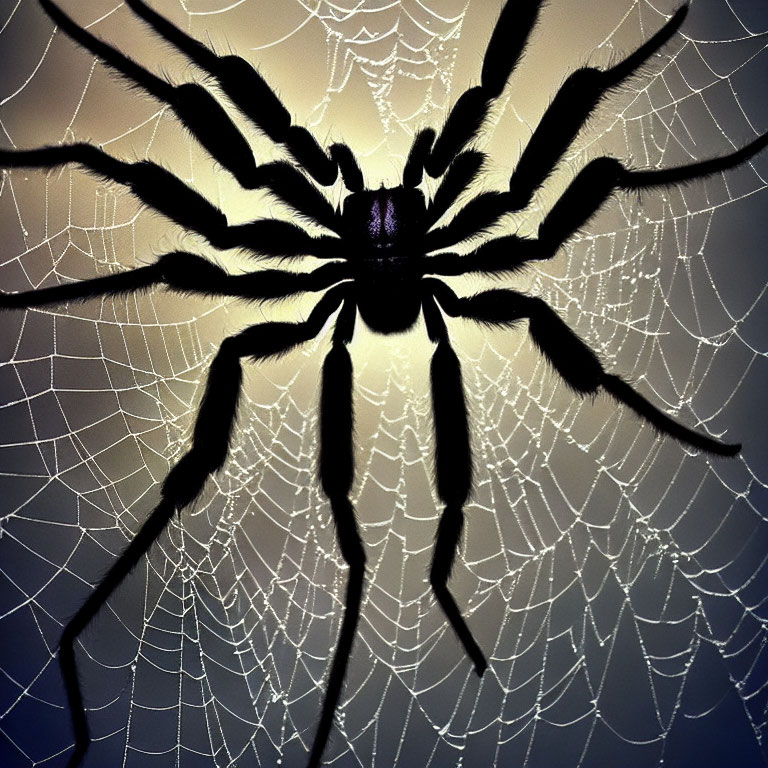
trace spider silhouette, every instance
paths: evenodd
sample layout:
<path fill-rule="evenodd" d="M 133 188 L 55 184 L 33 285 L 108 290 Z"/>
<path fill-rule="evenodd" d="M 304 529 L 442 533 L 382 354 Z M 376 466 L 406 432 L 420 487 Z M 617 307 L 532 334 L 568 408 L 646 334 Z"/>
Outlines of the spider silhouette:
<path fill-rule="evenodd" d="M 639 49 L 608 70 L 581 67 L 566 80 L 537 126 L 511 174 L 508 190 L 478 193 L 443 226 L 435 226 L 480 175 L 486 157 L 470 147 L 521 56 L 544 2 L 523 0 L 505 3 L 484 54 L 480 83 L 460 95 L 439 132 L 427 127 L 415 135 L 399 187 L 367 190 L 356 158 L 347 144 L 335 143 L 325 151 L 306 128 L 294 125 L 283 103 L 251 65 L 235 55 L 219 56 L 139 0 L 124 1 L 157 34 L 214 79 L 235 107 L 272 140 L 283 145 L 293 160 L 257 165 L 246 141 L 226 111 L 201 84 L 169 84 L 79 26 L 50 0 L 40 0 L 43 9 L 66 34 L 124 77 L 170 107 L 198 142 L 247 189 L 263 188 L 301 215 L 333 233 L 312 237 L 299 225 L 269 218 L 230 226 L 223 212 L 168 171 L 151 162 L 124 162 L 87 143 L 0 152 L 0 166 L 49 168 L 74 163 L 107 180 L 125 184 L 145 204 L 221 249 L 242 248 L 255 256 L 316 259 L 328 262 L 301 274 L 276 268 L 232 275 L 200 255 L 179 251 L 165 253 L 154 264 L 109 276 L 20 293 L 0 295 L 0 308 L 22 308 L 142 291 L 158 285 L 183 294 L 232 297 L 253 301 L 291 298 L 310 291 L 323 294 L 302 322 L 269 322 L 251 326 L 225 339 L 214 356 L 195 422 L 191 446 L 162 482 L 160 501 L 130 543 L 64 629 L 58 650 L 72 718 L 75 740 L 69 768 L 79 766 L 89 745 L 89 730 L 77 673 L 75 641 L 177 513 L 196 499 L 207 480 L 226 461 L 239 403 L 244 357 L 259 361 L 288 351 L 315 337 L 338 310 L 321 379 L 319 478 L 332 510 L 339 549 L 349 568 L 344 615 L 308 763 L 313 768 L 320 763 L 334 719 L 359 618 L 366 558 L 350 495 L 354 475 L 353 365 L 347 350 L 358 314 L 373 331 L 389 335 L 410 329 L 422 315 L 433 350 L 431 373 L 437 493 L 445 506 L 439 521 L 429 576 L 434 594 L 479 676 L 488 664 L 447 586 L 463 528 L 463 507 L 472 489 L 472 462 L 467 411 L 459 361 L 452 347 L 444 315 L 508 329 L 524 320 L 535 345 L 575 395 L 593 395 L 602 389 L 665 435 L 707 453 L 733 457 L 741 448 L 687 428 L 664 414 L 620 377 L 605 371 L 599 359 L 543 300 L 505 288 L 461 298 L 439 277 L 472 274 L 504 276 L 551 257 L 618 190 L 631 191 L 674 184 L 723 171 L 747 160 L 768 143 L 768 133 L 726 156 L 671 169 L 634 170 L 611 158 L 594 159 L 579 172 L 541 222 L 535 240 L 511 235 L 489 238 L 465 256 L 445 250 L 486 232 L 506 214 L 525 209 L 607 91 L 629 78 L 680 29 L 688 9 L 684 5 Z M 315 185 L 333 185 L 339 173 L 348 194 L 336 209 Z M 441 182 L 430 200 L 419 187 L 425 173 Z"/>

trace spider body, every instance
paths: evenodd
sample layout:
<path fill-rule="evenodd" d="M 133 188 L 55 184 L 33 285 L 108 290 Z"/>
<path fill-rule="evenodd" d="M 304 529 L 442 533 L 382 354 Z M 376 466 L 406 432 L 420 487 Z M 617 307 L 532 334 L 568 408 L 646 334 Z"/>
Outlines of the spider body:
<path fill-rule="evenodd" d="M 139 0 L 125 2 L 158 35 L 216 81 L 242 115 L 275 142 L 282 144 L 293 160 L 257 165 L 241 132 L 212 95 L 200 84 L 174 85 L 158 77 L 78 25 L 51 0 L 39 0 L 44 10 L 69 37 L 140 88 L 171 107 L 194 138 L 247 189 L 262 188 L 331 234 L 312 236 L 296 224 L 271 218 L 230 226 L 224 212 L 168 171 L 151 161 L 127 162 L 85 143 L 0 152 L 0 167 L 52 168 L 70 163 L 129 188 L 142 202 L 219 248 L 242 248 L 257 256 L 315 259 L 309 272 L 268 269 L 233 275 L 200 255 L 183 251 L 164 254 L 147 266 L 94 279 L 0 296 L 0 309 L 23 308 L 164 287 L 178 293 L 261 301 L 321 293 L 305 320 L 256 324 L 223 339 L 210 365 L 206 387 L 196 415 L 191 444 L 161 484 L 159 501 L 131 542 L 61 633 L 59 659 L 76 737 L 69 768 L 79 766 L 91 740 L 77 671 L 76 644 L 79 636 L 176 515 L 199 496 L 208 478 L 226 462 L 235 425 L 245 358 L 257 362 L 289 351 L 317 336 L 330 320 L 333 326 L 320 387 L 319 477 L 334 519 L 339 550 L 348 567 L 344 616 L 309 757 L 309 768 L 319 765 L 334 722 L 359 617 L 367 561 L 350 495 L 354 479 L 353 370 L 348 350 L 358 314 L 373 331 L 387 336 L 411 328 L 421 319 L 434 349 L 430 365 L 435 441 L 435 485 L 443 504 L 428 578 L 435 597 L 477 673 L 482 676 L 488 663 L 447 586 L 464 524 L 463 507 L 473 487 L 470 430 L 459 361 L 452 347 L 445 315 L 505 329 L 526 321 L 533 343 L 575 395 L 608 394 L 665 436 L 714 455 L 734 456 L 741 448 L 685 426 L 666 415 L 619 376 L 606 371 L 597 356 L 542 299 L 503 288 L 460 298 L 442 278 L 473 273 L 504 278 L 534 262 L 553 258 L 564 243 L 595 214 L 612 193 L 670 185 L 721 172 L 747 160 L 768 144 L 768 135 L 759 136 L 742 149 L 725 156 L 671 169 L 634 170 L 611 158 L 594 159 L 579 172 L 539 224 L 537 238 L 486 235 L 503 216 L 527 206 L 607 91 L 628 79 L 679 30 L 687 14 L 685 5 L 637 50 L 608 70 L 581 68 L 570 76 L 545 112 L 511 174 L 507 190 L 480 192 L 450 217 L 460 196 L 480 175 L 485 157 L 469 147 L 522 55 L 543 4 L 542 0 L 519 0 L 505 3 L 484 54 L 480 84 L 459 96 L 440 132 L 427 127 L 416 134 L 398 187 L 368 190 L 352 150 L 343 143 L 324 149 L 307 129 L 291 124 L 289 112 L 257 71 L 237 56 L 219 56 Z M 339 174 L 348 193 L 337 210 L 318 187 L 333 184 Z M 446 249 L 480 235 L 485 241 L 464 255 Z M 428 199 L 420 188 L 425 172 L 440 183 Z"/>
<path fill-rule="evenodd" d="M 417 322 L 421 308 L 421 296 L 420 283 L 423 272 L 422 262 L 426 207 L 423 193 L 418 189 L 400 187 L 353 193 L 345 199 L 342 217 L 342 238 L 348 254 L 358 310 L 366 325 L 380 334 L 392 334 L 408 330 Z"/>

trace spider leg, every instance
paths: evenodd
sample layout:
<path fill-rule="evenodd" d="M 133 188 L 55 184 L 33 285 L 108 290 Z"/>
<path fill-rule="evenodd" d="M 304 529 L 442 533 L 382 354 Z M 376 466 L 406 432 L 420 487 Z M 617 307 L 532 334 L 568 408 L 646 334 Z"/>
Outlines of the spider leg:
<path fill-rule="evenodd" d="M 312 237 L 297 225 L 272 219 L 260 220 L 238 225 L 229 225 L 223 212 L 167 170 L 149 161 L 127 162 L 115 159 L 100 149 L 84 143 L 25 150 L 0 150 L 0 167 L 30 167 L 50 169 L 69 164 L 78 164 L 102 178 L 128 186 L 140 200 L 184 228 L 199 233 L 213 245 L 221 249 L 243 247 L 257 254 L 269 256 L 292 256 L 311 255 L 323 258 L 334 257 L 334 244 L 338 243 L 338 238 L 327 236 Z"/>
<path fill-rule="evenodd" d="M 615 190 L 632 191 L 669 186 L 707 177 L 742 164 L 768 146 L 768 133 L 765 133 L 735 152 L 719 157 L 667 169 L 641 170 L 626 169 L 619 160 L 608 158 L 599 158 L 592 161 L 578 174 L 549 212 L 540 226 L 538 236 L 538 249 L 531 252 L 531 257 L 541 260 L 551 258 L 562 244 L 588 222 Z"/>
<path fill-rule="evenodd" d="M 528 262 L 552 258 L 560 247 L 592 218 L 615 190 L 632 191 L 669 186 L 711 176 L 742 164 L 768 146 L 767 132 L 735 152 L 719 157 L 667 169 L 641 170 L 626 169 L 617 159 L 603 157 L 593 160 L 584 167 L 566 189 L 541 223 L 537 240 L 508 236 L 488 241 L 469 255 L 443 254 L 425 259 L 424 271 L 444 275 L 454 275 L 475 272 L 503 273 L 522 269 Z M 511 193 L 488 192 L 475 198 L 457 213 L 453 220 L 444 226 L 433 230 L 425 236 L 425 249 L 429 251 L 449 246 L 475 235 L 496 223 L 504 212 L 500 210 Z"/>
<path fill-rule="evenodd" d="M 355 192 L 364 190 L 365 186 L 362 172 L 352 151 L 346 144 L 340 143 L 335 143 L 330 146 L 329 151 L 330 156 L 338 166 L 341 172 L 344 185 L 351 192 Z"/>
<path fill-rule="evenodd" d="M 571 74 L 558 92 L 541 119 L 517 164 L 509 183 L 509 193 L 500 196 L 497 192 L 476 206 L 488 215 L 487 206 L 491 204 L 496 216 L 525 208 L 530 202 L 534 193 L 546 179 L 605 94 L 632 75 L 679 30 L 688 12 L 688 5 L 683 5 L 671 18 L 664 27 L 627 58 L 607 70 L 583 68 Z M 485 118 L 491 100 L 499 96 L 535 23 L 539 9 L 534 2 L 523 10 L 527 27 L 516 30 L 518 38 L 511 43 L 512 58 L 507 48 L 511 12 L 505 7 L 489 44 L 483 67 L 482 85 L 465 92 L 453 108 L 441 135 L 435 140 L 434 130 L 426 129 L 417 134 L 407 161 L 404 182 L 406 186 L 416 186 L 421 180 L 421 166 L 432 176 L 441 176 L 456 155 L 477 132 Z"/>
<path fill-rule="evenodd" d="M 333 336 L 332 346 L 324 361 L 321 386 L 319 475 L 324 492 L 330 501 L 340 551 L 349 568 L 345 600 L 345 612 L 331 666 L 319 721 L 309 757 L 308 768 L 318 768 L 328 740 L 342 688 L 359 618 L 364 581 L 366 558 L 353 506 L 349 498 L 354 476 L 354 445 L 353 378 L 352 363 L 346 346 L 351 341 L 355 322 L 356 306 L 353 300 L 347 299 L 337 321 Z"/>
<path fill-rule="evenodd" d="M 441 217 L 477 177 L 482 169 L 486 156 L 478 151 L 468 150 L 458 155 L 449 167 L 438 188 L 432 200 L 428 203 L 426 215 L 425 227 L 429 228 Z"/>
<path fill-rule="evenodd" d="M 223 341 L 210 367 L 206 388 L 194 426 L 191 448 L 170 471 L 161 486 L 161 500 L 130 543 L 63 630 L 59 647 L 59 659 L 72 718 L 75 741 L 74 751 L 68 762 L 68 768 L 78 768 L 89 745 L 89 730 L 79 683 L 75 653 L 75 641 L 164 530 L 174 514 L 194 501 L 201 492 L 208 477 L 220 469 L 227 457 L 240 396 L 242 373 L 241 359 L 247 356 L 260 360 L 283 353 L 317 335 L 329 317 L 342 301 L 347 288 L 340 286 L 329 291 L 314 307 L 306 321 L 299 323 L 268 323 L 251 327 Z"/>
<path fill-rule="evenodd" d="M 433 146 L 436 134 L 434 129 L 430 128 L 424 128 L 416 132 L 407 157 L 403 172 L 403 185 L 408 188 L 414 188 L 422 183 L 425 164 L 427 163 L 432 146 Z"/>
<path fill-rule="evenodd" d="M 270 192 L 292 208 L 301 216 L 310 218 L 339 235 L 341 231 L 340 216 L 322 192 L 307 179 L 294 165 L 284 160 L 260 165 L 257 170 L 259 181 L 258 186 L 267 188 Z"/>
<path fill-rule="evenodd" d="M 480 194 L 473 198 L 455 214 L 453 218 L 446 224 L 430 231 L 424 236 L 425 251 L 432 251 L 451 246 L 478 235 L 486 231 L 496 224 L 504 215 L 510 212 L 509 203 L 511 196 L 510 192 L 489 191 Z"/>
<path fill-rule="evenodd" d="M 436 450 L 435 467 L 438 496 L 446 505 L 439 521 L 430 572 L 430 584 L 439 603 L 479 676 L 483 675 L 488 664 L 463 617 L 454 598 L 447 587 L 462 533 L 464 521 L 463 506 L 472 488 L 472 460 L 467 409 L 464 395 L 460 363 L 450 344 L 448 332 L 431 292 L 425 292 L 423 303 L 424 316 L 429 337 L 436 346 L 431 362 L 431 381 Z"/>
<path fill-rule="evenodd" d="M 606 93 L 619 85 L 638 70 L 644 63 L 677 33 L 688 13 L 688 4 L 681 7 L 656 34 L 625 59 L 609 69 L 582 68 L 570 75 L 558 92 L 533 133 L 515 168 L 509 183 L 509 210 L 521 210 L 530 203 L 536 190 L 541 186 Z"/>
<path fill-rule="evenodd" d="M 529 333 L 534 343 L 571 390 L 580 395 L 596 394 L 601 387 L 661 433 L 699 450 L 722 456 L 735 456 L 740 450 L 742 445 L 726 443 L 688 428 L 671 418 L 642 396 L 620 377 L 606 372 L 596 355 L 543 300 L 503 289 L 486 291 L 467 298 L 459 298 L 447 285 L 436 279 L 426 279 L 441 307 L 451 316 L 468 318 L 488 325 L 512 326 L 524 319 L 529 319 Z"/>
<path fill-rule="evenodd" d="M 187 295 L 238 297 L 253 300 L 279 299 L 305 292 L 321 291 L 349 277 L 349 271 L 346 264 L 333 262 L 306 273 L 297 273 L 280 270 L 263 270 L 251 273 L 233 275 L 201 256 L 187 252 L 176 251 L 162 255 L 155 264 L 106 276 L 16 293 L 0 292 L 0 309 L 22 308 L 86 300 L 99 296 L 117 296 L 147 290 L 157 284 Z"/>
<path fill-rule="evenodd" d="M 78 44 L 98 57 L 109 66 L 156 98 L 170 105 L 185 126 L 215 159 L 231 172 L 242 186 L 249 189 L 261 186 L 252 152 L 247 142 L 225 111 L 208 91 L 199 84 L 189 83 L 176 86 L 148 71 L 116 49 L 102 41 L 78 25 L 51 0 L 39 0 L 43 10 L 64 32 Z"/>
<path fill-rule="evenodd" d="M 522 271 L 530 262 L 539 258 L 540 250 L 538 241 L 522 238 L 515 235 L 504 235 L 487 241 L 470 253 L 463 255 L 451 252 L 444 252 L 423 258 L 421 264 L 422 275 L 454 276 L 475 273 L 499 277 Z"/>
<path fill-rule="evenodd" d="M 506 3 L 495 26 L 483 58 L 480 85 L 466 90 L 454 104 L 442 129 L 437 136 L 430 129 L 417 134 L 405 170 L 406 186 L 411 186 L 412 179 L 421 179 L 421 167 L 433 178 L 441 176 L 456 156 L 477 133 L 486 117 L 492 101 L 499 96 L 523 52 L 528 39 L 536 23 L 539 12 L 543 4 L 542 0 L 521 0 Z"/>
<path fill-rule="evenodd" d="M 126 4 L 158 34 L 202 69 L 215 78 L 224 92 L 244 115 L 274 142 L 284 144 L 290 153 L 315 181 L 324 186 L 334 184 L 341 166 L 343 181 L 362 185 L 362 176 L 352 151 L 345 144 L 336 144 L 327 155 L 315 138 L 306 128 L 292 124 L 290 114 L 279 98 L 253 66 L 243 59 L 235 55 L 220 56 L 187 34 L 148 6 L 141 0 L 126 0 Z M 352 186 L 349 191 L 357 191 Z"/>

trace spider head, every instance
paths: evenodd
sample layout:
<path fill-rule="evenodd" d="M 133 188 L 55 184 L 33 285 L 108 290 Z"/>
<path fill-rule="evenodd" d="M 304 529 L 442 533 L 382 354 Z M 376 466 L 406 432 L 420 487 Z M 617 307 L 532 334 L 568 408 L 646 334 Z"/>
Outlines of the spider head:
<path fill-rule="evenodd" d="M 352 194 L 344 200 L 343 221 L 347 236 L 352 238 L 362 251 L 378 258 L 385 255 L 382 251 L 394 249 L 404 244 L 410 243 L 424 234 L 425 202 L 423 194 L 420 190 L 401 187 L 391 188 L 382 187 L 378 190 L 368 190 Z"/>

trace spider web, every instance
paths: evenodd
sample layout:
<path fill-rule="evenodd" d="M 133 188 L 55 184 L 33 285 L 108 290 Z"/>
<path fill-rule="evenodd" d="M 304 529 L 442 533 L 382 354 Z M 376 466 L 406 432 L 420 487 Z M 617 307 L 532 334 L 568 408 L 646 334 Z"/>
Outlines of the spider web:
<path fill-rule="evenodd" d="M 354 497 L 368 555 L 367 591 L 345 690 L 325 759 L 334 766 L 763 766 L 768 695 L 765 387 L 766 383 L 765 153 L 749 165 L 702 183 L 613 200 L 554 260 L 510 284 L 543 297 L 601 355 L 608 369 L 629 375 L 640 390 L 686 424 L 745 443 L 736 460 L 710 459 L 664 439 L 606 398 L 577 402 L 534 352 L 523 330 L 497 333 L 454 322 L 473 424 L 476 477 L 463 546 L 450 585 L 491 665 L 478 681 L 438 608 L 426 580 L 439 506 L 432 487 L 428 346 L 422 326 L 401 337 L 380 338 L 358 327 L 351 349 L 356 369 L 357 475 Z M 197 503 L 182 513 L 80 639 L 79 663 L 93 741 L 85 766 L 303 766 L 314 731 L 343 607 L 346 572 L 315 476 L 317 378 L 329 340 L 321 338 L 275 364 L 251 366 L 231 456 Z M 0 764 L 64 766 L 73 740 L 56 653 L 61 630 L 155 505 L 161 480 L 187 447 L 207 367 L 222 338 L 249 323 L 305 316 L 312 301 L 251 308 L 158 293 L 3 314 L 0 341 L 2 526 L 0 530 Z M 297 117 L 323 141 L 344 138 L 360 156 L 368 184 L 396 184 L 411 133 L 422 124 L 437 125 L 454 98 L 478 77 L 481 54 L 501 4 L 456 1 L 170 0 L 153 5 L 196 36 L 254 60 Z M 526 216 L 511 217 L 501 229 L 530 233 L 573 174 L 592 157 L 607 153 L 642 167 L 665 167 L 728 152 L 765 130 L 768 4 L 752 0 L 695 0 L 682 33 L 632 82 L 608 98 Z M 53 28 L 32 0 L 5 4 L 0 21 L 0 125 L 6 147 L 89 139 L 119 157 L 157 159 L 223 206 L 232 219 L 287 214 L 262 194 L 242 194 L 183 133 L 168 110 L 127 87 Z M 246 260 L 213 251 L 145 209 L 123 189 L 68 170 L 4 174 L 0 188 L 2 290 L 21 290 L 133 268 L 180 244 L 237 270 Z M 675 8 L 669 1 L 550 2 L 523 61 L 478 144 L 491 155 L 487 188 L 502 188 L 521 146 L 564 77 L 583 62 L 606 65 L 648 38 Z M 93 32 L 178 81 L 199 75 L 137 22 L 117 0 L 61 4 Z M 249 134 L 260 163 L 280 154 L 256 133 Z M 465 279 L 456 290 L 477 291 L 482 281 Z"/>

